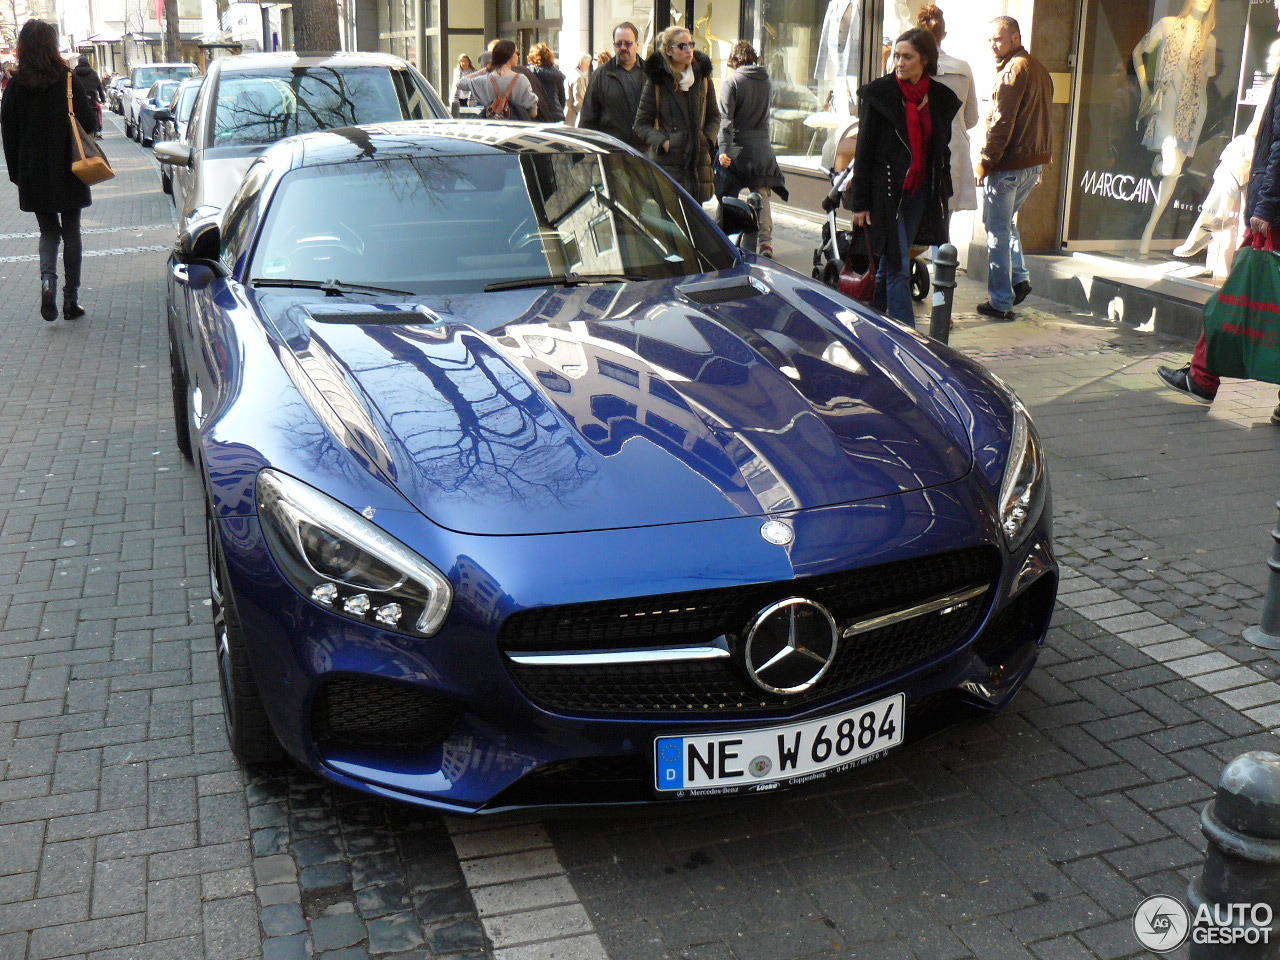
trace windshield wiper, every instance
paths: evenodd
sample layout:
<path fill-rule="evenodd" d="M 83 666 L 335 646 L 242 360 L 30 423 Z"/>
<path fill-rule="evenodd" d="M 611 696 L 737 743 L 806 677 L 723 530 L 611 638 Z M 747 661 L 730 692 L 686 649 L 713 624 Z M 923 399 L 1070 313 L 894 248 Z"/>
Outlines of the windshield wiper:
<path fill-rule="evenodd" d="M 615 274 L 560 274 L 519 278 L 489 283 L 483 288 L 484 292 L 519 289 L 543 286 L 574 286 L 609 283 L 636 282 L 652 279 L 645 275 L 638 273 L 619 273 Z"/>
<path fill-rule="evenodd" d="M 249 283 L 255 287 L 282 287 L 321 290 L 328 296 L 338 296 L 348 293 L 359 293 L 390 294 L 406 296 L 413 296 L 412 292 L 386 287 L 345 282 L 334 279 L 320 281 L 304 279 L 274 278 L 254 278 Z"/>

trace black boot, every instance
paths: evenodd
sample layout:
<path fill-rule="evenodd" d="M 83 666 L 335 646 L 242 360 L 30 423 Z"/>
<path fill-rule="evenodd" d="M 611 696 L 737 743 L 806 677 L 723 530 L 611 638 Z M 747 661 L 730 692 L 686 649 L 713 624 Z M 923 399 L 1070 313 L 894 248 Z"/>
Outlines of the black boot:
<path fill-rule="evenodd" d="M 41 296 L 40 313 L 45 321 L 55 321 L 58 316 L 56 301 L 56 281 L 51 279 L 43 279 L 41 287 Z"/>
<path fill-rule="evenodd" d="M 64 289 L 63 304 L 63 315 L 66 319 L 71 320 L 79 319 L 85 315 L 85 311 L 78 303 L 76 290 Z"/>

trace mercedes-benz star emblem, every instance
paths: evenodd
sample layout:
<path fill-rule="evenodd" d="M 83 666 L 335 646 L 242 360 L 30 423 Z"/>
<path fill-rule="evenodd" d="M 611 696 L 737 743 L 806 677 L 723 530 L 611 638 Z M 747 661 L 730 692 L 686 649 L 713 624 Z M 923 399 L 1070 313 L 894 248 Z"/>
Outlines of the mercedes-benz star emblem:
<path fill-rule="evenodd" d="M 813 687 L 826 674 L 834 660 L 839 640 L 838 628 L 831 614 L 822 606 L 805 598 L 793 597 L 772 604 L 759 612 L 748 628 L 744 650 L 745 667 L 750 678 L 764 691 L 786 695 L 801 693 Z"/>
<path fill-rule="evenodd" d="M 794 535 L 792 528 L 782 521 L 770 519 L 761 526 L 760 531 L 762 538 L 769 543 L 782 546 L 788 545 L 792 542 Z"/>

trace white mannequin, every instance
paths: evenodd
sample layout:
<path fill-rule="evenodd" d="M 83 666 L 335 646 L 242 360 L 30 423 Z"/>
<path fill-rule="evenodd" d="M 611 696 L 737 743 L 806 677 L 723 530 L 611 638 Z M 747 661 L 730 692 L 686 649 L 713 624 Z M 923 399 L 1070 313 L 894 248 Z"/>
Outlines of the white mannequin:
<path fill-rule="evenodd" d="M 838 78 L 857 73 L 857 58 L 860 45 L 861 10 L 859 0 L 829 0 L 821 31 L 818 53 L 814 70 L 814 78 L 823 85 L 829 86 Z"/>
<path fill-rule="evenodd" d="M 1252 121 L 1244 133 L 1234 139 L 1225 147 L 1213 174 L 1213 182 L 1196 221 L 1184 242 L 1172 252 L 1176 257 L 1190 257 L 1205 249 L 1217 233 L 1227 233 L 1226 246 L 1231 248 L 1238 227 L 1244 190 L 1248 183 L 1257 132 L 1262 120 L 1280 64 L 1280 39 L 1269 46 L 1265 69 L 1272 79 L 1255 111 Z"/>
<path fill-rule="evenodd" d="M 1216 0 L 1186 0 L 1183 10 L 1175 17 L 1161 18 L 1135 47 L 1132 57 L 1137 79 L 1143 94 L 1139 110 L 1139 128 L 1144 130 L 1143 144 L 1159 154 L 1152 168 L 1153 175 L 1160 178 L 1156 201 L 1139 243 L 1139 254 L 1147 257 L 1155 229 L 1171 198 L 1187 158 L 1193 155 L 1207 109 L 1207 88 L 1216 48 L 1212 31 L 1216 22 Z M 1149 86 L 1145 58 L 1157 49 L 1161 49 L 1159 72 Z"/>

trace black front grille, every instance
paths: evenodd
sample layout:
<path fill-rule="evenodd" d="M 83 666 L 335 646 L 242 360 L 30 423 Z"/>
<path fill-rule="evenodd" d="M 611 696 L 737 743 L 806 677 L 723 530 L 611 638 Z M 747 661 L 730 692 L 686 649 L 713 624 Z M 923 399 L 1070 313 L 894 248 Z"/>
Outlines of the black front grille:
<path fill-rule="evenodd" d="M 723 635 L 735 640 L 755 614 L 767 604 L 794 594 L 813 598 L 829 609 L 842 628 L 857 619 L 887 610 L 900 609 L 946 593 L 993 582 L 998 561 L 994 551 L 981 548 L 921 559 L 778 583 L 524 611 L 507 619 L 499 636 L 505 651 L 589 650 L 666 645 L 704 644 Z M 780 698 L 756 687 L 733 660 L 554 667 L 507 663 L 515 680 L 533 701 L 555 711 L 580 714 L 694 714 L 712 710 L 767 714 L 841 696 L 957 646 L 967 639 L 989 604 L 985 595 L 962 609 L 929 614 L 842 641 L 835 663 L 821 682 L 802 694 Z"/>
<path fill-rule="evenodd" d="M 322 687 L 313 704 L 312 723 L 314 739 L 320 744 L 391 749 L 419 749 L 436 745 L 445 739 L 462 716 L 462 711 L 454 704 L 430 693 L 400 683 L 361 677 L 332 679 Z"/>

